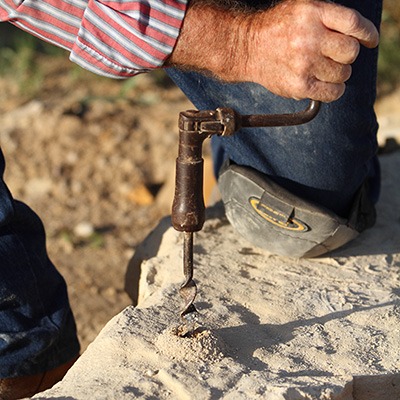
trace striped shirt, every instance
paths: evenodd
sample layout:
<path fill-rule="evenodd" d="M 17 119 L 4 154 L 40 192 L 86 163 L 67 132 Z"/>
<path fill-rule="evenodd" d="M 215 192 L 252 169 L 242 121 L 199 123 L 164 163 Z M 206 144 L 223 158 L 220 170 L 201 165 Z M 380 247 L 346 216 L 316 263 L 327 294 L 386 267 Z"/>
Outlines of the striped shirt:
<path fill-rule="evenodd" d="M 161 67 L 172 51 L 178 37 L 186 9 L 188 0 L 0 0 L 0 21 L 8 21 L 25 30 L 47 41 L 70 51 L 70 59 L 82 67 L 100 75 L 116 78 L 125 78 Z"/>

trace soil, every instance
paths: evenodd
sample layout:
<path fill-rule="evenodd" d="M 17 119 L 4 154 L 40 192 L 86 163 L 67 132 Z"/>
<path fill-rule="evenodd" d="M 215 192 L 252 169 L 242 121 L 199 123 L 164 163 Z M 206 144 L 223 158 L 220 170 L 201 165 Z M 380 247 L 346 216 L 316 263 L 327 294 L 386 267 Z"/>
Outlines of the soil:
<path fill-rule="evenodd" d="M 160 191 L 166 182 L 171 182 L 177 150 L 177 123 L 179 112 L 194 107 L 162 72 L 138 76 L 127 82 L 102 78 L 78 69 L 64 57 L 44 58 L 41 63 L 44 70 L 40 89 L 33 97 L 21 83 L 5 77 L 1 78 L 0 109 L 0 142 L 6 161 L 5 180 L 15 198 L 23 201 L 39 214 L 46 228 L 48 250 L 50 257 L 68 284 L 71 306 L 76 318 L 79 336 L 83 351 L 108 321 L 132 302 L 124 290 L 125 271 L 135 248 L 157 224 L 161 217 L 168 215 L 173 188 L 172 184 Z"/>

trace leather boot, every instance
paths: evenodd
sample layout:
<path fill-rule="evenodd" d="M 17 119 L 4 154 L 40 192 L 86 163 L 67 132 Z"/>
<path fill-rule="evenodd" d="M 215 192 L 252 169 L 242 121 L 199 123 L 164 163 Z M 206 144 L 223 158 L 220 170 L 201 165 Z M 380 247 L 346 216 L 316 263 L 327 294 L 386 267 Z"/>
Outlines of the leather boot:
<path fill-rule="evenodd" d="M 30 376 L 4 379 L 0 379 L 0 400 L 13 400 L 31 397 L 37 393 L 41 392 L 48 389 L 61 380 L 69 369 L 79 357 L 77 357 L 72 360 L 56 368 L 40 374 Z"/>

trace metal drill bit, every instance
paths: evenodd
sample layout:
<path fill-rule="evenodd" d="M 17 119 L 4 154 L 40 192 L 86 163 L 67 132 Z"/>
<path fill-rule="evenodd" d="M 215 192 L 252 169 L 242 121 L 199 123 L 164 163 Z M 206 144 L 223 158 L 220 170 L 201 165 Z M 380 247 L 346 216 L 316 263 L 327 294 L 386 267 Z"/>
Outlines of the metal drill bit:
<path fill-rule="evenodd" d="M 179 292 L 185 302 L 185 305 L 180 314 L 182 319 L 186 326 L 186 334 L 187 334 L 194 330 L 195 324 L 198 318 L 198 313 L 193 303 L 197 293 L 197 288 L 195 283 L 192 278 L 193 278 L 193 232 L 184 232 L 183 261 L 183 269 L 185 280 L 182 284 Z"/>

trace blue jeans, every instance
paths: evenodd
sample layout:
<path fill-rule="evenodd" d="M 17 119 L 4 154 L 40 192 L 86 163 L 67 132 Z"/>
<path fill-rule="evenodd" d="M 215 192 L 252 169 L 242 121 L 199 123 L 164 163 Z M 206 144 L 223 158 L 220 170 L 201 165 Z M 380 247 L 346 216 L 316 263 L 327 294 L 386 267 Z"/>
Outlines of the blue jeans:
<path fill-rule="evenodd" d="M 230 138 L 213 137 L 212 144 L 216 172 L 227 156 L 238 164 L 251 166 L 269 175 L 283 186 L 297 194 L 315 201 L 345 217 L 354 194 L 365 179 L 370 179 L 371 195 L 376 202 L 379 192 L 379 168 L 376 156 L 377 146 L 376 136 L 377 124 L 373 108 L 375 96 L 377 50 L 363 49 L 353 68 L 353 75 L 348 83 L 345 95 L 336 102 L 324 105 L 316 119 L 307 125 L 285 128 L 244 129 Z M 74 320 L 69 306 L 65 283 L 48 258 L 45 246 L 45 233 L 40 220 L 27 206 L 13 199 L 2 179 L 5 167 L 4 156 L 0 153 L 0 378 L 14 377 L 37 374 L 58 366 L 73 358 L 79 351 Z M 222 106 L 232 107 L 241 114 L 280 113 L 303 109 L 308 103 L 281 99 L 256 84 L 221 84 L 199 74 L 169 69 L 169 74 L 199 109 L 215 109 Z M 379 25 L 381 10 L 381 0 L 348 0 L 341 3 L 359 10 L 364 15 Z"/>
<path fill-rule="evenodd" d="M 70 360 L 79 353 L 79 344 L 77 339 L 74 319 L 69 306 L 65 282 L 47 256 L 45 244 L 45 233 L 41 222 L 37 215 L 24 204 L 13 199 L 2 179 L 5 166 L 3 155 L 0 150 L 0 345 L 0 378 L 5 378 L 34 375 L 56 367 Z"/>

